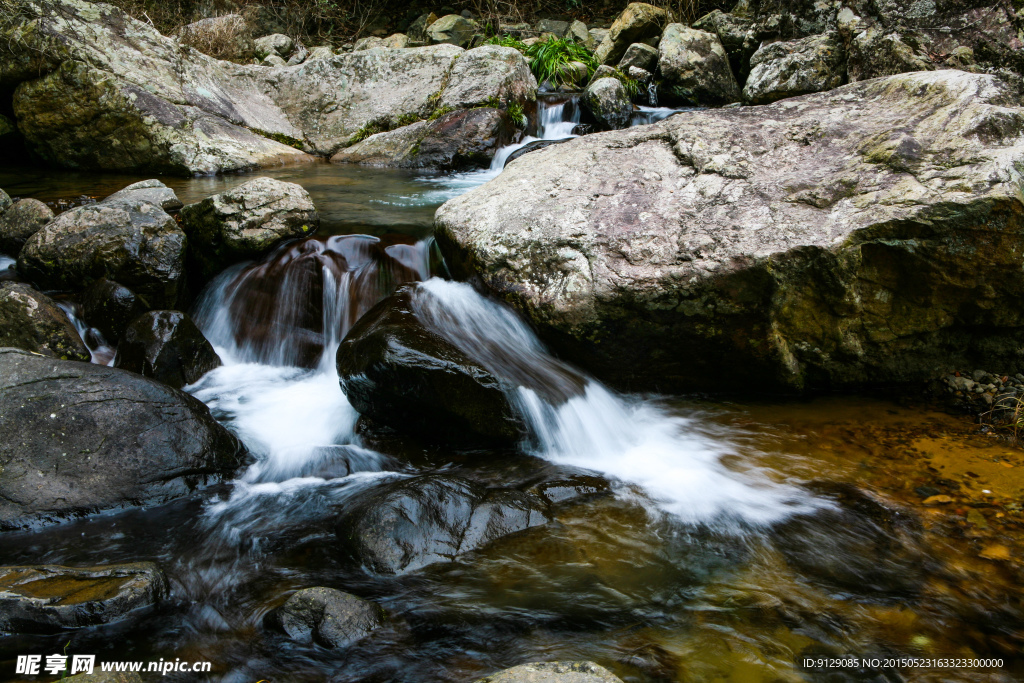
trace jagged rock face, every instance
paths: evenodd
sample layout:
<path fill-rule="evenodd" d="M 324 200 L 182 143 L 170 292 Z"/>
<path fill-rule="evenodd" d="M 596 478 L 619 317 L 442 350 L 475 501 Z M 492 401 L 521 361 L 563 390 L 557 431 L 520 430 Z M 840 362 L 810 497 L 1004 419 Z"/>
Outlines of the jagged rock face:
<path fill-rule="evenodd" d="M 843 82 L 845 53 L 836 33 L 813 36 L 795 41 L 773 43 L 763 46 L 750 58 L 751 69 L 743 91 L 744 100 L 754 104 L 762 104 L 785 98 L 833 89 Z"/>
<path fill-rule="evenodd" d="M 319 217 L 307 191 L 301 185 L 260 177 L 230 190 L 184 207 L 181 212 L 182 222 L 189 240 L 189 256 L 198 265 L 202 279 L 209 279 L 231 264 L 261 256 L 285 239 L 309 236 L 319 227 Z"/>
<path fill-rule="evenodd" d="M 90 353 L 73 324 L 53 300 L 25 284 L 12 282 L 0 282 L 0 346 L 20 348 L 47 356 L 69 360 L 90 361 Z"/>
<path fill-rule="evenodd" d="M 436 237 L 456 277 L 472 278 L 521 311 L 556 350 L 620 386 L 671 391 L 734 389 L 753 386 L 786 390 L 918 381 L 946 366 L 975 367 L 985 363 L 1019 367 L 1024 321 L 1015 303 L 1023 294 L 1024 240 L 1019 166 L 1024 160 L 1024 113 L 1012 88 L 992 76 L 940 71 L 897 75 L 760 107 L 683 112 L 652 126 L 579 139 L 531 154 L 529 164 L 511 163 L 497 179 L 441 206 L 436 217 Z"/>
<path fill-rule="evenodd" d="M 272 68 L 216 60 L 161 34 L 110 5 L 95 5 L 79 0 L 55 0 L 60 6 L 59 17 L 26 4 L 26 13 L 40 16 L 12 26 L 3 37 L 17 48 L 0 67 L 0 85 L 15 88 L 14 109 L 20 130 L 30 147 L 51 164 L 72 168 L 147 171 L 180 174 L 208 174 L 313 160 L 309 154 L 332 155 L 368 126 L 393 127 L 405 116 L 427 117 L 440 106 L 471 107 L 495 100 L 505 103 L 530 99 L 537 88 L 523 56 L 511 49 L 489 46 L 468 52 L 448 44 L 408 49 L 377 49 L 323 58 Z"/>
<path fill-rule="evenodd" d="M 848 61 L 848 80 L 852 82 L 878 77 L 916 71 L 930 70 L 935 68 L 925 55 L 918 54 L 913 48 L 906 44 L 897 32 L 885 33 L 875 27 L 861 32 L 852 38 L 850 42 Z"/>
<path fill-rule="evenodd" d="M 758 43 L 751 19 L 737 16 L 732 13 L 724 13 L 720 10 L 715 10 L 693 23 L 692 28 L 717 35 L 728 57 L 734 75 L 740 84 L 744 82 L 750 70 L 749 60 L 758 47 Z"/>
<path fill-rule="evenodd" d="M 31 526 L 104 510 L 155 504 L 186 496 L 205 484 L 216 483 L 231 474 L 245 461 L 242 445 L 216 421 L 202 403 L 184 393 L 129 372 L 99 365 L 46 358 L 12 348 L 0 351 L 0 530 Z"/>
<path fill-rule="evenodd" d="M 658 67 L 663 79 L 659 92 L 666 103 L 693 105 L 721 105 L 739 101 L 740 91 L 731 69 L 727 55 L 716 34 L 688 28 L 681 24 L 670 24 L 665 30 L 660 41 Z"/>
<path fill-rule="evenodd" d="M 132 288 L 154 306 L 175 306 L 181 294 L 185 252 L 185 235 L 171 216 L 158 206 L 142 198 L 122 196 L 75 208 L 60 214 L 30 237 L 19 254 L 18 268 L 27 278 L 45 288 L 61 290 L 81 290 L 103 277 L 113 279 Z"/>
<path fill-rule="evenodd" d="M 432 121 L 421 121 L 395 130 L 377 134 L 341 151 L 330 160 L 334 163 L 353 163 L 400 168 L 430 168 L 442 170 L 461 170 L 488 166 L 497 149 L 512 142 L 516 129 L 506 113 L 496 108 L 477 108 L 452 112 Z"/>

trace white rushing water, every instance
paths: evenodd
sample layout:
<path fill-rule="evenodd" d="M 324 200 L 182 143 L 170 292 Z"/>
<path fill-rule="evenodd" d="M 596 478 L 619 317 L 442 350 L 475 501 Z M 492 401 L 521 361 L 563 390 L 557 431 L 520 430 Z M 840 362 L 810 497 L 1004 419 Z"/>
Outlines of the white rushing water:
<path fill-rule="evenodd" d="M 229 269 L 209 286 L 194 317 L 225 363 L 188 388 L 244 441 L 258 461 L 236 482 L 231 498 L 210 508 L 244 526 L 248 500 L 255 496 L 293 506 L 312 489 L 336 496 L 351 482 L 365 483 L 381 476 L 398 476 L 399 465 L 385 455 L 363 448 L 354 430 L 358 416 L 341 390 L 334 360 L 338 344 L 356 318 L 400 283 L 421 280 L 412 300 L 419 321 L 515 388 L 509 395 L 531 433 L 522 450 L 560 465 L 597 472 L 615 481 L 619 493 L 642 497 L 650 506 L 690 523 L 717 524 L 739 529 L 770 524 L 812 505 L 805 491 L 776 483 L 755 468 L 735 465 L 744 461 L 735 435 L 694 413 L 686 414 L 655 400 L 620 395 L 549 354 L 532 330 L 508 307 L 480 296 L 468 285 L 429 277 L 428 243 L 383 246 L 376 238 L 348 236 L 300 242 L 257 264 Z M 499 174 L 510 153 L 534 140 L 570 136 L 579 116 L 566 116 L 566 103 L 540 106 L 542 138 L 529 138 L 500 152 L 490 170 L 453 177 L 449 191 L 458 194 Z M 657 121 L 675 110 L 647 107 L 638 114 Z"/>
<path fill-rule="evenodd" d="M 660 508 L 689 523 L 735 523 L 754 526 L 771 524 L 795 512 L 809 510 L 815 503 L 808 501 L 806 491 L 775 483 L 755 469 L 740 471 L 725 467 L 723 459 L 739 455 L 739 448 L 724 429 L 713 430 L 699 415 L 685 416 L 665 409 L 653 400 L 619 396 L 591 378 L 585 378 L 583 391 L 561 402 L 549 398 L 564 396 L 566 365 L 550 356 L 530 328 L 509 309 L 478 294 L 469 285 L 434 278 L 419 285 L 415 301 L 417 317 L 431 330 L 443 336 L 497 375 L 520 379 L 515 370 L 526 367 L 534 370 L 533 389 L 521 385 L 513 399 L 524 417 L 535 441 L 526 447 L 535 455 L 559 464 L 589 469 L 625 483 L 638 484 Z M 511 365 L 507 357 L 516 356 L 516 362 Z"/>

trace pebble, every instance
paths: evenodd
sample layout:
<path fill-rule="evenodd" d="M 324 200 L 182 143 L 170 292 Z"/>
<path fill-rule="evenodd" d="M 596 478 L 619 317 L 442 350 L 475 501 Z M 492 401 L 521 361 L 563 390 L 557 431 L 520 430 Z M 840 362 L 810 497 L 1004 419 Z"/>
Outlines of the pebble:
<path fill-rule="evenodd" d="M 953 502 L 953 499 L 947 495 L 942 494 L 938 495 L 934 495 L 927 498 L 922 501 L 924 505 L 933 505 L 948 504 Z"/>

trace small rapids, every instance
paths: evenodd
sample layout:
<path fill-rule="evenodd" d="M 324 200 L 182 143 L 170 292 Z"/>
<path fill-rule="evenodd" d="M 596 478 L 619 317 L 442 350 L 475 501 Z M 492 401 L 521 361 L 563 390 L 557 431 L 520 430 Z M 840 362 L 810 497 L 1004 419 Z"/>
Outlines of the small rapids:
<path fill-rule="evenodd" d="M 755 470 L 736 472 L 724 466 L 723 461 L 739 454 L 728 433 L 702 425 L 699 414 L 687 418 L 669 414 L 653 400 L 619 396 L 592 378 L 585 377 L 549 354 L 527 325 L 511 310 L 476 293 L 469 285 L 434 278 L 419 285 L 414 301 L 417 316 L 431 330 L 444 337 L 496 375 L 511 379 L 519 385 L 514 401 L 529 426 L 532 438 L 526 449 L 533 454 L 556 463 L 591 470 L 627 484 L 637 484 L 662 509 L 689 524 L 769 525 L 791 514 L 815 509 L 802 490 L 775 484 Z"/>

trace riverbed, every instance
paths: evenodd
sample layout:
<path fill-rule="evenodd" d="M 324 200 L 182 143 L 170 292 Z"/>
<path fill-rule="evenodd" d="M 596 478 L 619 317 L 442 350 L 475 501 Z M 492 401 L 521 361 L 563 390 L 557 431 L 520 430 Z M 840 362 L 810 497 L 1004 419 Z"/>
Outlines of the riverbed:
<path fill-rule="evenodd" d="M 738 683 L 815 680 L 1007 681 L 1024 679 L 1021 543 L 1024 454 L 1006 434 L 982 433 L 972 421 L 913 401 L 851 396 L 731 402 L 716 398 L 620 395 L 589 377 L 585 392 L 555 407 L 537 405 L 524 389 L 522 408 L 534 416 L 532 438 L 514 450 L 460 450 L 361 428 L 333 373 L 333 350 L 356 316 L 399 281 L 425 281 L 431 304 L 462 331 L 465 344 L 484 337 L 536 368 L 551 358 L 514 313 L 450 281 L 430 249 L 432 213 L 443 201 L 493 177 L 501 168 L 454 176 L 321 164 L 260 172 L 307 188 L 321 215 L 322 231 L 307 240 L 283 246 L 260 263 L 235 269 L 210 285 L 192 312 L 226 364 L 188 388 L 251 449 L 255 461 L 232 483 L 187 502 L 82 520 L 39 531 L 0 534 L 4 563 L 84 565 L 153 560 L 166 571 L 172 588 L 169 602 L 133 625 L 81 630 L 70 636 L 70 651 L 95 653 L 101 659 L 209 660 L 217 681 L 467 681 L 527 661 L 592 659 L 628 681 L 734 681 Z M 395 480 L 427 474 L 462 477 L 482 485 L 533 492 L 572 481 L 586 494 L 552 501 L 550 521 L 445 562 L 397 576 L 378 576 L 339 552 L 334 525 L 351 497 Z M 264 629 L 263 618 L 295 589 L 332 586 L 378 602 L 389 614 L 388 625 L 340 652 L 296 643 Z M 277 353 L 298 327 L 283 326 L 257 345 L 246 308 L 223 293 L 238 278 L 257 280 L 280 299 L 314 297 L 331 329 L 315 348 Z M 105 196 L 140 177 L 10 169 L 0 171 L 0 184 L 9 194 L 67 205 Z M 804 666 L 805 660 L 846 655 L 862 658 L 955 657 L 1003 660 L 997 668 L 857 668 L 839 671 Z M 324 276 L 339 289 L 296 290 L 287 276 L 268 284 L 275 260 L 291 263 L 295 253 L 343 264 Z M 251 173 L 211 178 L 163 179 L 186 204 L 244 182 Z M 2 667 L 19 652 L 60 652 L 69 636 L 0 639 Z M 355 282 L 368 272 L 375 284 L 348 298 L 336 296 L 345 277 Z"/>

